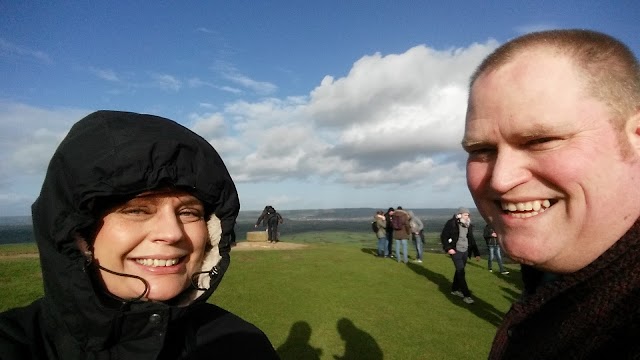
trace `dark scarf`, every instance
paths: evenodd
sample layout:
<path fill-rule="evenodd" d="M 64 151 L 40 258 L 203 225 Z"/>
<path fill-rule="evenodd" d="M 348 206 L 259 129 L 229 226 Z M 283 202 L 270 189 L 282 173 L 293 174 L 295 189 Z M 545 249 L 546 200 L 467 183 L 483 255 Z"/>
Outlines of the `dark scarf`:
<path fill-rule="evenodd" d="M 596 260 L 581 270 L 564 276 L 539 288 L 534 295 L 512 305 L 495 337 L 489 359 L 601 359 L 613 357 L 617 359 L 640 359 L 640 218 L 624 236 Z"/>

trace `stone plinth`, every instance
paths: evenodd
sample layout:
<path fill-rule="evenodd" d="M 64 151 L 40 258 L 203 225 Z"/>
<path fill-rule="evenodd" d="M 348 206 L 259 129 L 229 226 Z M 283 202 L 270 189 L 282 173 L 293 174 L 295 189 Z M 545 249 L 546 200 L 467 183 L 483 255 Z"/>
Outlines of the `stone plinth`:
<path fill-rule="evenodd" d="M 246 233 L 246 240 L 252 242 L 262 242 L 262 241 L 266 242 L 268 239 L 268 233 L 265 231 L 251 231 Z"/>

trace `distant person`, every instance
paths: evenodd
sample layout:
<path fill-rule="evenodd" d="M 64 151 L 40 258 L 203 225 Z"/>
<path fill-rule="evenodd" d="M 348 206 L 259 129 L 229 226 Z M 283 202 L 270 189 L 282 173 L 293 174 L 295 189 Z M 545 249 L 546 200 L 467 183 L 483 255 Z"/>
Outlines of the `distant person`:
<path fill-rule="evenodd" d="M 640 64 L 636 56 L 627 46 L 609 35 L 589 30 L 553 30 L 530 33 L 513 39 L 499 47 L 482 62 L 471 78 L 463 146 L 467 153 L 467 184 L 479 211 L 493 226 L 504 251 L 513 259 L 543 272 L 534 276 L 540 283 L 531 296 L 513 304 L 498 330 L 490 354 L 489 359 L 639 359 L 640 354 L 640 185 Z M 556 277 L 547 282 L 540 281 L 548 273 Z"/>
<path fill-rule="evenodd" d="M 262 215 L 258 219 L 255 225 L 256 228 L 261 222 L 267 226 L 268 238 L 269 243 L 277 243 L 279 240 L 279 235 L 278 228 L 279 224 L 283 223 L 283 219 L 281 215 L 277 212 L 275 208 L 271 206 L 267 206 L 264 210 Z"/>
<path fill-rule="evenodd" d="M 423 223 L 411 210 L 407 210 L 410 220 L 411 235 L 412 241 L 416 250 L 416 263 L 422 263 L 423 261 L 424 232 L 424 227 Z"/>
<path fill-rule="evenodd" d="M 440 237 L 444 251 L 449 254 L 454 264 L 455 270 L 451 291 L 452 295 L 462 297 L 464 302 L 468 304 L 474 303 L 473 299 L 466 280 L 465 268 L 469 255 L 475 255 L 477 260 L 479 260 L 479 253 L 473 233 L 473 226 L 471 222 L 469 210 L 461 206 L 452 218 L 447 221 L 441 233 Z"/>
<path fill-rule="evenodd" d="M 230 240 L 239 208 L 239 201 L 235 186 L 221 158 L 207 141 L 179 124 L 158 116 L 112 111 L 98 111 L 75 123 L 52 156 L 39 196 L 32 206 L 33 229 L 39 251 L 45 295 L 28 306 L 0 313 L 0 358 L 6 359 L 208 359 L 212 357 L 230 359 L 278 359 L 277 354 L 265 334 L 253 325 L 207 301 L 219 284 L 230 263 Z"/>
<path fill-rule="evenodd" d="M 377 245 L 377 256 L 382 257 L 388 257 L 389 254 L 387 248 L 386 220 L 383 211 L 378 210 L 374 216 L 373 224 L 375 224 L 376 236 L 378 240 Z"/>
<path fill-rule="evenodd" d="M 256 222 L 255 227 L 257 227 L 261 224 L 263 227 L 267 227 L 267 215 L 271 212 L 275 211 L 275 209 L 270 205 L 266 205 L 261 214 Z"/>
<path fill-rule="evenodd" d="M 411 235 L 410 218 L 408 213 L 399 205 L 394 212 L 392 217 L 393 235 L 395 242 L 395 249 L 397 261 L 400 262 L 408 263 L 408 240 Z"/>
<path fill-rule="evenodd" d="M 498 263 L 500 273 L 503 275 L 509 274 L 509 271 L 506 271 L 503 265 L 503 263 L 500 246 L 498 242 L 497 235 L 493 229 L 490 224 L 487 224 L 483 231 L 483 236 L 486 242 L 487 247 L 488 251 L 488 268 L 489 272 L 493 272 L 493 263 L 494 257 Z"/>
<path fill-rule="evenodd" d="M 394 212 L 394 208 L 390 207 L 384 215 L 385 215 L 386 226 L 387 244 L 387 252 L 389 257 L 393 257 L 393 230 L 392 219 Z"/>

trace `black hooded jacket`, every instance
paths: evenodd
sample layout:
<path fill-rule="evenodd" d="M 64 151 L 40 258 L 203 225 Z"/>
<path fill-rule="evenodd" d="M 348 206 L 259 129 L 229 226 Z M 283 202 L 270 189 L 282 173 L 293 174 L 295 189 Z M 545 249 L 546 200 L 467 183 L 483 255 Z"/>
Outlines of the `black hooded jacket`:
<path fill-rule="evenodd" d="M 150 115 L 110 111 L 100 111 L 89 115 L 73 126 L 52 157 L 39 197 L 32 206 L 34 234 L 39 248 L 45 295 L 27 307 L 10 310 L 0 315 L 0 359 L 193 359 L 206 358 L 269 359 L 278 357 L 266 336 L 253 325 L 222 309 L 206 302 L 218 285 L 230 262 L 229 254 L 233 228 L 239 209 L 239 201 L 234 184 L 221 158 L 209 143 L 186 128 L 170 120 Z M 142 192 L 167 186 L 185 189 L 202 201 L 211 218 L 208 222 L 212 248 L 208 254 L 216 261 L 203 264 L 203 271 L 213 271 L 200 277 L 198 283 L 207 290 L 190 289 L 179 304 L 145 301 L 115 303 L 105 300 L 104 291 L 91 277 L 95 269 L 76 245 L 76 240 L 88 234 L 98 223 L 94 207 L 104 198 L 126 198 Z"/>

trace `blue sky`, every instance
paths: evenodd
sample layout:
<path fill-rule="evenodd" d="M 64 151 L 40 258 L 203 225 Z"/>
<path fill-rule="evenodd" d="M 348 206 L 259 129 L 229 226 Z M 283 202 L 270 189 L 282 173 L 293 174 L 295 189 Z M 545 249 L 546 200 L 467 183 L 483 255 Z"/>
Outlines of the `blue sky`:
<path fill-rule="evenodd" d="M 176 120 L 203 136 L 219 151 L 237 184 L 243 210 L 257 210 L 270 203 L 279 209 L 366 207 L 442 208 L 474 205 L 466 187 L 464 168 L 465 156 L 460 147 L 466 107 L 467 79 L 481 59 L 506 40 L 531 31 L 556 28 L 585 28 L 607 32 L 629 45 L 638 57 L 640 53 L 640 2 L 631 0 L 613 1 L 401 1 L 342 1 L 72 2 L 0 1 L 0 182 L 0 216 L 27 215 L 39 191 L 50 156 L 73 123 L 97 109 L 114 109 L 156 114 Z"/>

